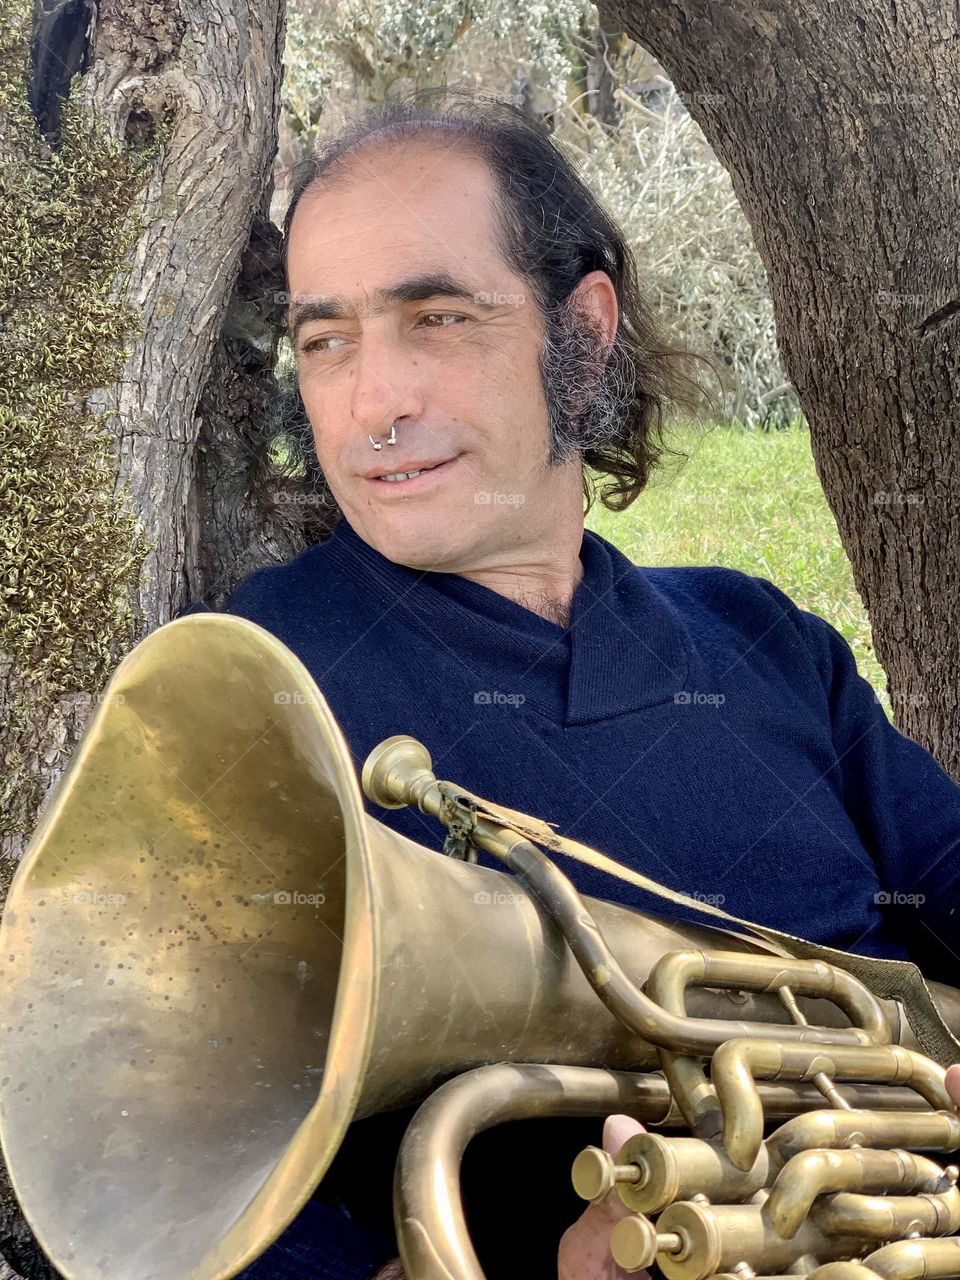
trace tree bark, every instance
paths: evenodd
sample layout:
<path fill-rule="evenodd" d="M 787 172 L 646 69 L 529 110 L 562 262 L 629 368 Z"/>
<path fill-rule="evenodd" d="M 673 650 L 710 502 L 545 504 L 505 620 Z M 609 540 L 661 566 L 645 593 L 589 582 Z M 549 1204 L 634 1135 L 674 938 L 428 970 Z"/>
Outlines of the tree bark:
<path fill-rule="evenodd" d="M 281 561 L 304 545 L 297 533 L 243 499 L 264 461 L 263 408 L 274 387 L 273 371 L 280 328 L 278 234 L 267 221 L 272 161 L 276 153 L 283 32 L 283 0 L 252 6 L 241 0 L 122 7 L 112 0 L 102 5 L 90 50 L 75 54 L 78 63 L 90 62 L 79 89 L 87 111 L 117 137 L 152 136 L 160 128 L 168 131 L 142 196 L 143 230 L 132 254 L 124 292 L 141 313 L 144 333 L 132 346 L 121 380 L 91 397 L 116 441 L 116 492 L 135 509 L 153 544 L 132 606 L 139 623 L 132 644 L 171 618 L 188 597 L 220 604 L 243 575 L 262 564 Z M 44 691 L 23 680 L 8 655 L 0 654 L 0 717 L 11 729 L 1 748 L 9 773 L 1 799 L 12 820 L 0 842 L 6 880 L 21 855 L 38 810 L 75 750 L 90 714 L 95 690 L 74 690 L 45 705 Z M 52 126 L 51 96 L 33 88 L 33 96 L 44 101 L 44 120 Z M 60 67 L 64 62 L 55 48 L 40 65 Z"/>
<path fill-rule="evenodd" d="M 956 407 L 960 382 L 960 281 L 958 277 L 957 176 L 960 171 L 960 31 L 957 6 L 916 0 L 854 0 L 839 6 L 823 0 L 727 0 L 600 0 L 605 26 L 625 30 L 659 60 L 728 171 L 769 277 L 780 349 L 810 426 L 815 462 L 870 619 L 898 727 L 928 749 L 960 781 L 960 451 L 956 439 Z"/>
<path fill-rule="evenodd" d="M 285 481 L 271 472 L 269 447 L 277 413 L 279 391 L 274 373 L 278 340 L 283 324 L 283 277 L 279 262 L 280 232 L 261 209 L 257 214 L 198 408 L 199 430 L 186 517 L 187 543 L 183 566 L 183 601 L 202 601 L 215 608 L 223 608 L 237 583 L 262 565 L 286 561 L 312 540 L 303 507 L 283 506 Z"/>
<path fill-rule="evenodd" d="M 267 276 L 272 265 L 261 260 L 277 249 L 264 234 L 250 246 L 251 227 L 269 200 L 271 167 L 276 153 L 284 16 L 280 0 L 262 6 L 241 0 L 194 1 L 180 8 L 142 4 L 133 14 L 118 0 L 101 6 L 96 42 L 97 57 L 85 79 L 84 100 L 117 136 L 172 121 L 172 132 L 143 197 L 148 220 L 136 252 L 127 294 L 142 308 L 145 335 L 131 354 L 120 387 L 105 391 L 101 407 L 111 409 L 118 439 L 118 482 L 127 488 L 156 548 L 147 563 L 138 601 L 145 635 L 170 618 L 183 601 L 188 584 L 202 592 L 210 587 L 188 562 L 188 547 L 197 548 L 198 500 L 192 496 L 199 461 L 200 399 L 215 363 L 231 365 L 230 353 L 217 350 L 247 249 Z M 250 331 L 234 363 L 244 364 L 248 348 L 265 348 L 271 366 L 279 326 L 264 319 L 261 332 Z M 217 576 L 237 579 L 244 568 L 226 553 Z"/>

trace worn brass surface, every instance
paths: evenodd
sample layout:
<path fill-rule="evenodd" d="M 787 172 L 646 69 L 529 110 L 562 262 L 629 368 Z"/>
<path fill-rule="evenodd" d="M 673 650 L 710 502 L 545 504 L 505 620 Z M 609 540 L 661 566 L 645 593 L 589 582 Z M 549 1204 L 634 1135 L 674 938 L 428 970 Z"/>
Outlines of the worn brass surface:
<path fill-rule="evenodd" d="M 943 1078 L 912 1059 L 900 1009 L 815 963 L 777 955 L 776 947 L 727 930 L 677 924 L 581 896 L 532 841 L 485 815 L 473 823 L 472 842 L 497 854 L 513 875 L 445 857 L 400 836 L 365 814 L 350 750 L 316 684 L 293 653 L 264 629 L 228 614 L 181 618 L 146 637 L 121 664 L 46 809 L 11 887 L 0 928 L 0 1144 L 16 1191 L 41 1244 L 66 1280 L 228 1280 L 260 1254 L 289 1224 L 321 1181 L 353 1118 L 426 1097 L 398 1163 L 398 1228 L 411 1280 L 478 1275 L 459 1207 L 456 1151 L 474 1132 L 509 1115 L 630 1112 L 652 1123 L 684 1124 L 699 1104 L 688 1092 L 706 1086 L 703 1124 L 727 1120 L 739 1159 L 754 1140 L 756 1116 L 784 1118 L 822 1106 L 827 1071 L 861 1059 L 874 1065 L 865 1082 L 837 1086 L 850 1105 L 873 1109 L 863 1127 L 879 1135 L 885 1109 L 928 1117 Z M 415 803 L 448 824 L 465 816 L 453 786 L 435 780 L 425 746 L 408 739 L 382 744 L 363 768 L 364 785 L 388 804 Z M 679 1069 L 679 1095 L 656 1071 L 666 1062 L 695 1063 L 730 1047 L 727 1085 Z M 807 1141 L 798 1127 L 770 1149 L 770 1169 L 781 1168 Z M 721 1160 L 705 1159 L 719 1186 L 738 1186 L 728 1143 Z M 820 1240 L 810 1213 L 781 1258 Z M 924 1131 L 932 1150 L 954 1135 L 951 1116 Z M 641 987 L 664 956 L 658 979 L 671 993 L 661 1002 Z M 789 1069 L 770 1066 L 770 1042 L 780 1046 Z"/>
<path fill-rule="evenodd" d="M 325 1172 L 352 1117 L 422 1097 L 439 1081 L 474 1064 L 512 1058 L 653 1068 L 657 1057 L 598 1003 L 553 925 L 510 876 L 443 858 L 365 817 L 349 750 L 316 684 L 288 648 L 252 622 L 224 615 L 199 615 L 165 626 L 138 645 L 119 668 L 46 812 L 12 885 L 1 923 L 0 1138 L 17 1194 L 44 1248 L 65 1277 L 224 1280 L 258 1255 L 296 1215 Z M 602 903 L 591 904 L 612 944 L 643 973 L 657 956 L 678 945 L 743 945 L 709 929 L 684 931 Z"/>
<path fill-rule="evenodd" d="M 864 1193 L 898 1192 L 898 1203 L 903 1201 L 905 1193 L 923 1192 L 933 1197 L 951 1191 L 948 1206 L 956 1202 L 955 1177 L 951 1177 L 934 1161 L 908 1151 L 858 1148 L 843 1150 L 819 1149 L 796 1154 L 780 1171 L 767 1205 L 767 1214 L 780 1235 L 791 1238 L 810 1213 L 818 1197 L 846 1190 Z M 830 1205 L 835 1209 L 842 1199 L 834 1195 Z"/>
<path fill-rule="evenodd" d="M 645 1214 L 659 1211 L 674 1201 L 687 1199 L 695 1194 L 705 1194 L 711 1199 L 742 1202 L 766 1185 L 770 1162 L 766 1148 L 761 1147 L 753 1167 L 744 1172 L 734 1166 L 721 1146 L 689 1137 L 673 1137 L 653 1132 L 632 1137 L 621 1150 L 619 1157 L 625 1165 L 639 1164 L 644 1177 L 628 1184 L 626 1178 L 619 1185 L 620 1200 L 635 1212 Z"/>
<path fill-rule="evenodd" d="M 884 1246 L 865 1257 L 861 1264 L 846 1262 L 829 1263 L 816 1269 L 811 1276 L 811 1280 L 883 1280 L 914 1280 L 956 1277 L 960 1272 L 960 1238 L 954 1236 L 947 1238 L 901 1240 Z"/>
<path fill-rule="evenodd" d="M 660 1251 L 656 1260 L 667 1280 L 705 1280 L 718 1272 L 728 1272 L 742 1262 L 756 1271 L 764 1270 L 766 1274 L 782 1273 L 804 1255 L 813 1254 L 823 1260 L 850 1257 L 859 1241 L 824 1235 L 811 1220 L 806 1219 L 794 1237 L 784 1240 L 774 1229 L 760 1204 L 706 1204 L 686 1200 L 669 1206 L 657 1219 L 657 1234 L 679 1236 L 682 1243 L 679 1251 Z"/>

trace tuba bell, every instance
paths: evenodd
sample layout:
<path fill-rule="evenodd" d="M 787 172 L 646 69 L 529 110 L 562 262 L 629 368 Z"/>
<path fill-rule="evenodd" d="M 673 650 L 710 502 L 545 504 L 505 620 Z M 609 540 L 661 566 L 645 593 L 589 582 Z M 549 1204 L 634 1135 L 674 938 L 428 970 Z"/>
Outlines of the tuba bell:
<path fill-rule="evenodd" d="M 543 825 L 436 779 L 425 746 L 402 735 L 378 745 L 361 770 L 365 795 L 385 807 L 414 804 L 446 826 L 445 856 L 408 839 L 366 814 L 349 747 L 318 687 L 293 652 L 257 624 L 227 614 L 182 617 L 149 635 L 121 662 L 45 810 L 11 885 L 0 925 L 0 1144 L 15 1193 L 41 1247 L 67 1280 L 229 1280 L 256 1259 L 289 1225 L 321 1183 L 353 1120 L 420 1101 L 396 1165 L 395 1214 L 400 1251 L 409 1280 L 483 1280 L 459 1204 L 458 1161 L 473 1134 L 503 1120 L 534 1115 L 630 1113 L 656 1131 L 634 1138 L 616 1158 L 589 1148 L 574 1161 L 574 1186 L 588 1200 L 615 1189 L 633 1212 L 612 1233 L 613 1256 L 629 1271 L 658 1263 L 668 1280 L 816 1273 L 818 1280 L 960 1275 L 958 1170 L 906 1149 L 948 1153 L 960 1148 L 960 1121 L 943 1085 L 944 1065 L 924 1053 L 901 1004 L 841 966 L 801 955 L 750 929 L 681 922 L 582 897 L 533 838 Z M 960 993 L 933 982 L 927 986 L 950 1037 L 960 1031 Z M 477 847 L 501 859 L 504 872 L 475 864 Z"/>

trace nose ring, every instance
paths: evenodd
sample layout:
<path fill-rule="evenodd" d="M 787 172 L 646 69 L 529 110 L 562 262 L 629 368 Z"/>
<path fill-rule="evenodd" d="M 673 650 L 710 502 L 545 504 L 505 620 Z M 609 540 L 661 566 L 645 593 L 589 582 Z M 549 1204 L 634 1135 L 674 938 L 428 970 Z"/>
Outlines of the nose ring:
<path fill-rule="evenodd" d="M 395 422 L 391 426 L 389 435 L 386 442 L 389 445 L 394 445 L 397 441 Z M 371 434 L 367 436 L 374 449 L 380 451 L 383 446 L 383 442 L 376 440 Z"/>

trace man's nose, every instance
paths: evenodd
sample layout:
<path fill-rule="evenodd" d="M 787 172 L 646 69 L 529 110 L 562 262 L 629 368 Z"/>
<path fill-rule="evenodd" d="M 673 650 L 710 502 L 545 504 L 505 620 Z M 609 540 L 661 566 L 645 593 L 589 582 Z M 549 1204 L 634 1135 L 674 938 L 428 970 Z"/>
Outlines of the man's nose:
<path fill-rule="evenodd" d="M 422 412 L 422 391 L 415 366 L 397 338 L 363 336 L 356 359 L 351 404 L 353 418 L 361 430 L 376 437 L 387 432 L 394 422 L 405 417 L 418 417 Z"/>

